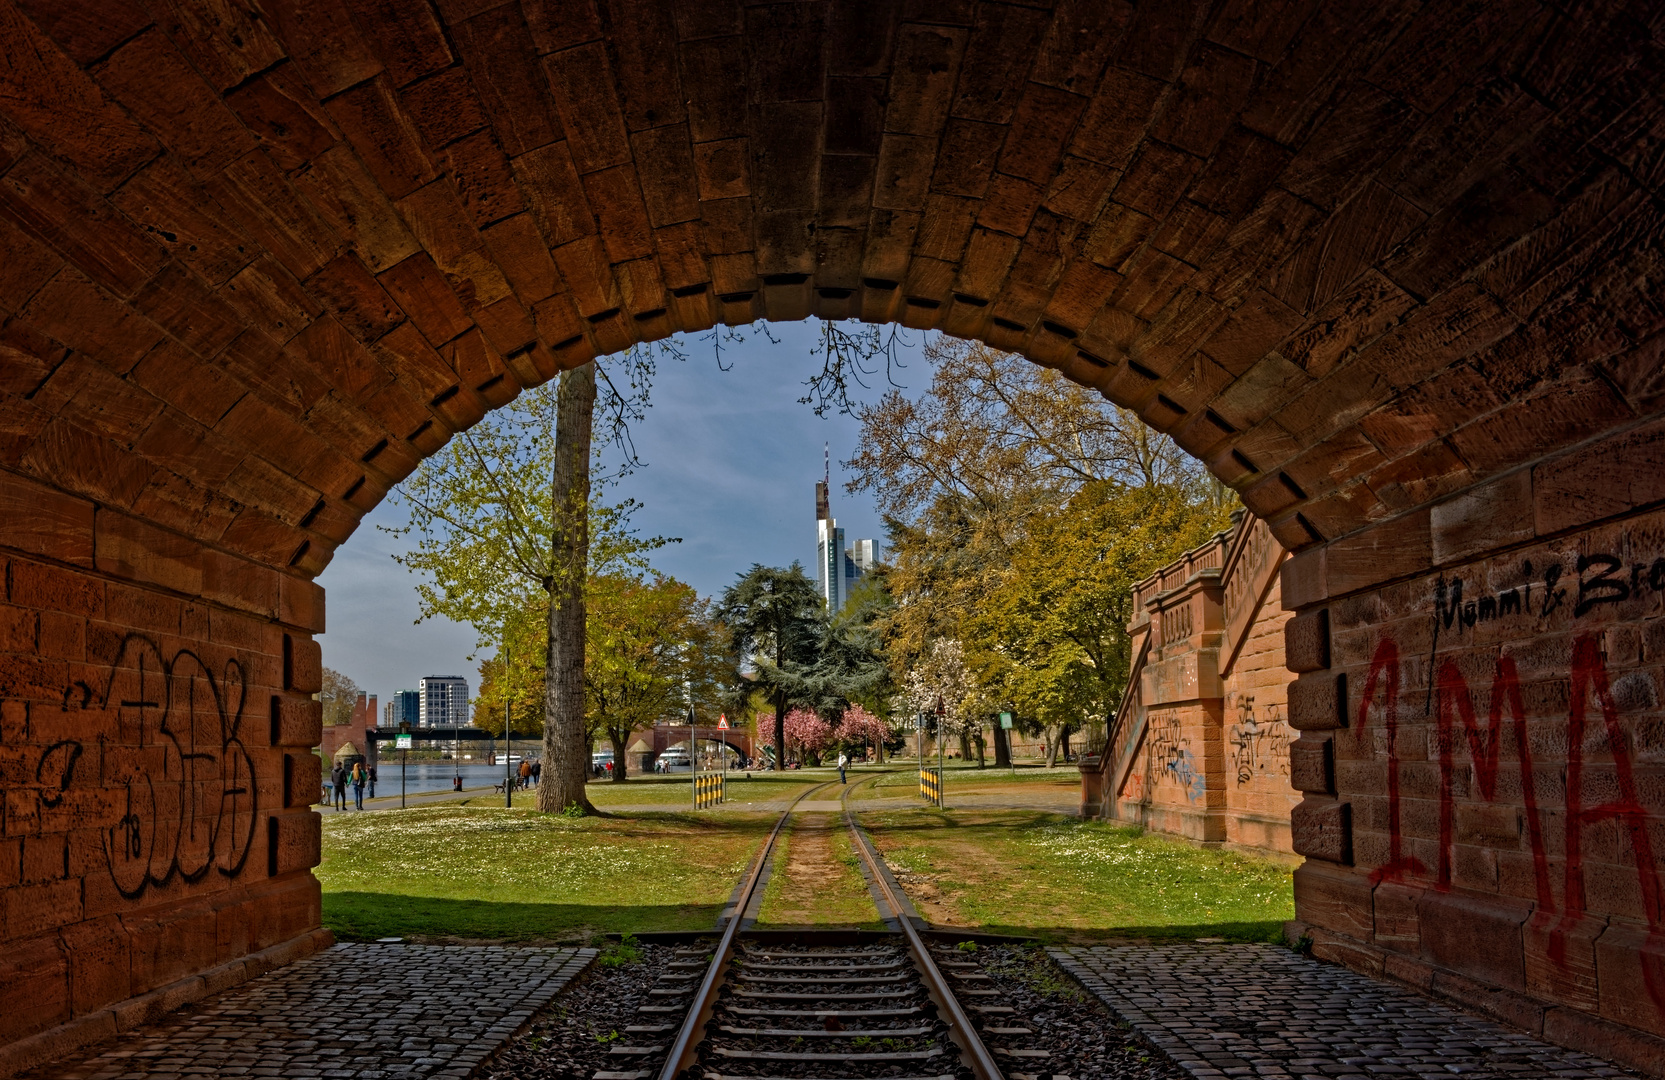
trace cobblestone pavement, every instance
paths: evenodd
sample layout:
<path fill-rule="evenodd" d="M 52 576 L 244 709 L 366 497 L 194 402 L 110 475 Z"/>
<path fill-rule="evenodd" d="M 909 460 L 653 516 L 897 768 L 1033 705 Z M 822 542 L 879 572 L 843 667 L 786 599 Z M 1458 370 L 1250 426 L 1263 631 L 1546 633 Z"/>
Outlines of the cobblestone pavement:
<path fill-rule="evenodd" d="M 1563 1080 L 1634 1075 L 1591 1056 L 1560 1048 L 1332 964 L 1320 963 L 1274 945 L 1177 945 L 1050 948 L 1051 956 L 1136 1031 L 1197 1080 L 1252 1077 L 1268 1080 L 1373 1080 L 1380 1077 L 1464 1077 L 1468 1080 Z"/>
<path fill-rule="evenodd" d="M 41 1067 L 21 1075 L 32 1080 L 169 1080 L 186 1077 L 354 1078 L 358 1080 L 426 1079 L 462 1080 L 594 959 L 595 949 L 425 946 L 402 944 L 342 944 L 199 1002 L 77 1058 Z"/>

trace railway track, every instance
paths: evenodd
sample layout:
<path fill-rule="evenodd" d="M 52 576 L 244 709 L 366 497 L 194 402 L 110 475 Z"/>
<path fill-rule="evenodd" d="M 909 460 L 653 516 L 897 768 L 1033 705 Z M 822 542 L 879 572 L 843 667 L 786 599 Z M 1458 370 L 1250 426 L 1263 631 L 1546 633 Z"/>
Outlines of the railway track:
<path fill-rule="evenodd" d="M 733 913 L 718 936 L 678 949 L 636 1016 L 607 1055 L 617 1066 L 595 1073 L 592 1080 L 1003 1080 L 1045 1080 L 1048 1053 L 967 955 L 924 939 L 907 914 L 909 907 L 849 807 L 849 792 L 865 780 L 844 789 L 840 806 L 855 849 L 861 853 L 891 932 L 839 933 L 819 930 L 744 932 L 761 899 L 760 886 L 782 830 L 799 803 L 836 784 L 820 785 L 801 794 L 777 821 L 737 892 Z"/>

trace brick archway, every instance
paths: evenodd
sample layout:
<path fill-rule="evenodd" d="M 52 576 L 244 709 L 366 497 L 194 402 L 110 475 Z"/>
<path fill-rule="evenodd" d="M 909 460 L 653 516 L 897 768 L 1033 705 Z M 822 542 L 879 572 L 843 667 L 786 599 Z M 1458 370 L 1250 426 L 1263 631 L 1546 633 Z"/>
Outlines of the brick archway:
<path fill-rule="evenodd" d="M 317 920 L 310 757 L 323 597 L 311 580 L 370 508 L 426 454 L 525 386 L 632 343 L 723 323 L 857 317 L 984 339 L 1099 388 L 1203 459 L 1294 552 L 1283 596 L 1304 612 L 1290 641 L 1310 751 L 1335 762 L 1305 808 L 1311 865 L 1301 911 L 1367 964 L 1408 948 L 1489 983 L 1665 1034 L 1665 1003 L 1592 986 L 1581 967 L 1532 979 L 1533 944 L 1507 902 L 1500 840 L 1461 814 L 1441 839 L 1400 836 L 1393 754 L 1354 733 L 1391 693 L 1360 643 L 1399 634 L 1405 700 L 1437 677 L 1416 667 L 1424 627 L 1454 603 L 1446 578 L 1483 573 L 1494 614 L 1522 559 L 1567 558 L 1567 579 L 1613 616 L 1614 656 L 1645 640 L 1657 524 L 1643 513 L 1661 498 L 1660 63 L 1651 8 L 1560 11 L 1545 7 L 1279 4 L 734 3 L 519 0 L 0 1 L 0 490 L 10 626 L 3 663 L 6 743 L 30 748 L 4 841 L 24 872 L 7 896 L 8 962 L 0 1040 L 27 1038 L 263 949 L 303 949 Z M 224 787 L 247 762 L 255 780 L 229 800 L 233 822 L 193 842 L 188 875 L 146 849 L 128 793 L 148 766 L 109 748 L 179 746 L 184 735 L 211 748 Z M 1594 912 L 1653 947 L 1658 889 L 1560 901 L 1555 956 L 1595 956 Z M 1466 897 L 1469 932 L 1516 946 L 1484 971 L 1420 937 L 1411 916 L 1425 889 Z M 1450 835 L 1493 860 L 1490 882 L 1439 870 Z M 1596 686 L 1591 646 L 1567 644 L 1545 678 Z M 199 686 L 216 711 L 174 716 L 156 679 Z M 1534 627 L 1496 632 L 1487 646 L 1576 631 L 1545 614 Z"/>

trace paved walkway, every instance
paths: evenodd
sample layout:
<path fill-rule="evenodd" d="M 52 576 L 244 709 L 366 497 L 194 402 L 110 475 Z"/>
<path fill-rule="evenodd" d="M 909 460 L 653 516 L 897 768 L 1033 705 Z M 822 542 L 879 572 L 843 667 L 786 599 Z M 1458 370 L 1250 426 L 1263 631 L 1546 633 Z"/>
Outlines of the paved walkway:
<path fill-rule="evenodd" d="M 1254 1077 L 1271 1080 L 1373 1080 L 1380 1077 L 1463 1077 L 1467 1080 L 1563 1080 L 1634 1075 L 1587 1055 L 1557 1047 L 1362 975 L 1272 945 L 1181 945 L 1054 948 L 1048 952 L 1108 1007 L 1196 1080 Z"/>
<path fill-rule="evenodd" d="M 593 960 L 595 949 L 425 946 L 402 944 L 342 944 L 178 1011 L 79 1058 L 53 1063 L 21 1075 L 32 1080 L 156 1080 L 213 1077 L 352 1078 L 359 1080 L 462 1080 Z"/>

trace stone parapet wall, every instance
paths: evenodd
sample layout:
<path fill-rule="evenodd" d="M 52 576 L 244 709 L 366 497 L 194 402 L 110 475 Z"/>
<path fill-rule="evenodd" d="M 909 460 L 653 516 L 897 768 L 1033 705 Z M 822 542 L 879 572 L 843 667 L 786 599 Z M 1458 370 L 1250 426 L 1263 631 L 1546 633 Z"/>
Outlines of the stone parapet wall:
<path fill-rule="evenodd" d="M 283 582 L 270 580 L 270 607 L 254 610 L 147 583 L 170 575 L 169 546 L 201 547 L 155 530 L 106 543 L 90 504 L 39 488 L 40 500 L 15 506 L 2 541 L 29 549 L 0 548 L 0 772 L 4 788 L 0 844 L 0 1045 L 43 1035 L 198 976 L 309 935 L 320 926 L 319 886 L 309 871 L 319 861 L 319 761 L 310 749 L 319 739 L 320 650 L 305 628 L 276 621 Z M 0 472 L 0 489 L 28 484 Z M 66 511 L 83 529 L 64 528 Z"/>
<path fill-rule="evenodd" d="M 1281 607 L 1277 570 L 1286 556 L 1264 522 L 1245 516 L 1231 529 L 1135 586 L 1136 609 L 1130 624 L 1135 659 L 1127 692 L 1104 755 L 1083 773 L 1083 811 L 1207 843 L 1223 843 L 1283 852 L 1291 851 L 1289 812 L 1299 797 L 1290 784 L 1287 748 L 1296 734 L 1286 725 L 1286 689 L 1291 677 L 1284 665 L 1283 626 L 1288 617 Z"/>

